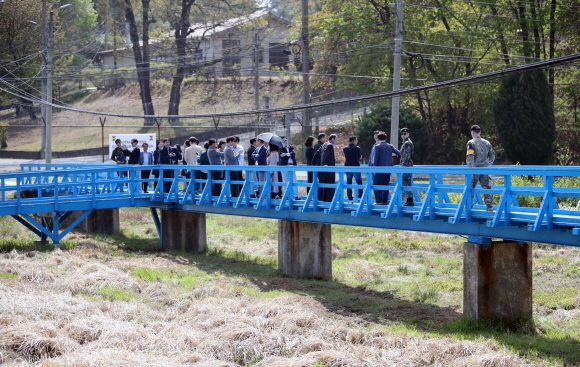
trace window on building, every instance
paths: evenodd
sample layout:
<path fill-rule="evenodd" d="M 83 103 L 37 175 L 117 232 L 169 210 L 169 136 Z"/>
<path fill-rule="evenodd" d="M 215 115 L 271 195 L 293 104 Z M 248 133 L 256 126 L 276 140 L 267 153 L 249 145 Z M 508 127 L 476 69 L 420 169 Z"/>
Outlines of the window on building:
<path fill-rule="evenodd" d="M 283 53 L 283 51 L 286 47 L 286 44 L 270 43 L 269 54 L 269 60 L 270 68 L 281 68 L 287 71 L 289 60 L 289 56 Z"/>

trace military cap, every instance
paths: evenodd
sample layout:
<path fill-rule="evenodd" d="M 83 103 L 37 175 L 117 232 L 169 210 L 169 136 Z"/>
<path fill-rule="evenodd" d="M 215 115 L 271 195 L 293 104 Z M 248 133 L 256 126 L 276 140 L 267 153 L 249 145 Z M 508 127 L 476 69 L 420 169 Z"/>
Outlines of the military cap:
<path fill-rule="evenodd" d="M 479 125 L 473 125 L 470 129 L 471 131 L 475 131 L 477 132 L 481 131 L 481 129 Z"/>
<path fill-rule="evenodd" d="M 400 133 L 409 133 L 409 129 L 405 127 L 406 128 L 402 128 L 400 131 Z"/>

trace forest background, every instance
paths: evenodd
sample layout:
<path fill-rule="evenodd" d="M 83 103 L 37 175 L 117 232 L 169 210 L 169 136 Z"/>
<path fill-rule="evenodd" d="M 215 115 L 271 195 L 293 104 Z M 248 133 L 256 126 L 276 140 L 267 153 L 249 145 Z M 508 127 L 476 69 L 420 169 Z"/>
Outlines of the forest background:
<path fill-rule="evenodd" d="M 470 125 L 480 124 L 486 137 L 494 144 L 500 163 L 572 165 L 580 162 L 578 107 L 580 92 L 578 63 L 548 68 L 544 70 L 421 92 L 403 97 L 401 127 L 410 117 L 420 133 L 415 137 L 429 147 L 423 163 L 442 164 L 462 162 Z M 201 0 L 69 0 L 74 5 L 55 13 L 55 79 L 77 81 L 100 71 L 93 62 L 97 51 L 128 43 L 136 59 L 140 101 L 145 114 L 179 115 L 180 91 L 188 75 L 188 58 L 199 46 L 199 40 L 186 38 L 200 23 L 209 31 L 229 18 L 250 14 L 261 6 L 290 21 L 292 26 L 288 31 L 288 42 L 301 39 L 300 11 L 302 2 L 298 0 L 257 2 L 252 0 L 217 1 Z M 503 69 L 580 52 L 580 4 L 573 0 L 409 0 L 404 3 L 404 33 L 401 89 Z M 392 90 L 395 23 L 396 15 L 390 1 L 368 0 L 342 1 L 338 0 L 310 1 L 308 41 L 311 49 L 311 93 L 320 96 L 355 96 Z M 39 119 L 29 101 L 39 96 L 41 61 L 41 2 L 37 0 L 6 0 L 0 7 L 0 105 L 28 109 L 30 120 Z M 168 106 L 156 103 L 150 87 L 150 81 L 162 77 L 171 83 Z M 383 116 L 382 124 L 389 124 L 388 99 L 358 106 L 375 108 L 375 115 Z M 280 71 L 290 78 L 300 76 L 300 62 Z M 150 63 L 155 52 L 168 56 L 165 64 Z M 244 25 L 249 29 L 264 26 L 258 21 Z M 193 72 L 202 75 L 198 82 L 208 78 L 201 67 Z M 10 91 L 23 97 L 16 102 Z M 360 127 L 374 125 L 360 120 Z M 234 50 L 246 54 L 252 50 Z"/>

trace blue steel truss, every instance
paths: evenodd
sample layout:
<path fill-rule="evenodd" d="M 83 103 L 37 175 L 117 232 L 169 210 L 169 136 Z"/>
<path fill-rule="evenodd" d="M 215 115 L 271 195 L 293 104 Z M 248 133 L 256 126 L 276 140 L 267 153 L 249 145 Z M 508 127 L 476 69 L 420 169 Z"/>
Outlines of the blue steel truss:
<path fill-rule="evenodd" d="M 497 166 L 486 168 L 468 168 L 464 166 L 369 167 L 255 166 L 138 166 L 99 164 L 24 164 L 20 173 L 0 173 L 0 216 L 12 216 L 38 235 L 51 238 L 56 244 L 92 210 L 134 206 L 220 214 L 417 231 L 453 234 L 470 236 L 470 241 L 486 244 L 493 238 L 571 246 L 580 246 L 580 188 L 575 187 L 571 178 L 580 176 L 580 167 L 530 166 Z M 471 188 L 472 175 L 490 174 L 495 180 L 493 189 Z M 388 187 L 372 185 L 372 173 L 387 172 L 394 174 Z M 83 215 L 65 229 L 59 232 L 59 224 L 70 211 L 82 211 Z M 390 200 L 386 206 L 373 204 L 373 190 L 388 190 Z M 360 172 L 365 179 L 362 185 L 346 184 L 345 172 Z M 540 185 L 515 186 L 514 177 L 534 177 Z M 536 207 L 519 206 L 521 197 L 540 197 L 542 202 Z M 337 181 L 333 184 L 318 184 L 317 176 L 321 173 L 334 173 Z M 492 211 L 485 211 L 482 194 L 492 194 L 497 202 Z M 345 189 L 364 190 L 361 198 L 349 203 L 345 195 Z M 318 196 L 318 189 L 335 189 L 331 202 L 323 202 Z M 404 191 L 412 191 L 415 198 L 415 207 L 404 206 L 403 195 Z M 279 182 L 271 179 L 273 171 L 288 172 L 289 182 Z M 159 177 L 140 178 L 143 169 L 159 169 Z M 412 186 L 402 186 L 402 173 L 411 173 L 415 176 Z M 52 228 L 44 220 L 37 220 L 40 213 L 49 213 L 53 219 Z M 269 192 L 275 186 L 282 187 L 282 197 L 273 199 Z M 241 181 L 231 181 L 230 172 L 242 170 L 244 174 Z M 264 181 L 250 181 L 253 172 L 266 172 Z M 241 188 L 239 197 L 232 197 L 230 187 L 235 184 Z M 564 199 L 577 203 L 566 208 L 557 204 Z M 220 180 L 212 178 L 212 169 L 223 173 Z M 191 170 L 191 178 L 180 177 L 181 170 Z M 142 182 L 147 182 L 150 189 L 148 193 L 141 192 Z M 306 172 L 313 172 L 314 182 L 306 182 Z M 159 233 L 161 228 L 156 211 L 152 210 Z M 212 195 L 212 185 L 217 185 L 218 195 Z M 255 197 L 255 189 L 261 192 Z"/>

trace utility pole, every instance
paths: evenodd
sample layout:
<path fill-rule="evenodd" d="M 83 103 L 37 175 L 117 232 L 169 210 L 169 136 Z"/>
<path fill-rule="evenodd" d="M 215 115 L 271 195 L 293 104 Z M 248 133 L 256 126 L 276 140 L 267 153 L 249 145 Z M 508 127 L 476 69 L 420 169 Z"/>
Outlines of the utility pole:
<path fill-rule="evenodd" d="M 254 41 L 254 96 L 255 110 L 260 110 L 259 95 L 259 74 L 260 76 L 259 67 L 259 45 L 260 47 L 259 40 L 259 30 L 257 30 L 255 34 Z M 255 135 L 259 134 L 258 133 L 259 115 L 257 115 L 256 118 Z"/>
<path fill-rule="evenodd" d="M 403 0 L 396 0 L 396 30 L 395 39 L 394 62 L 393 91 L 397 91 L 400 90 L 400 81 L 401 61 L 403 34 Z M 391 144 L 396 147 L 398 146 L 399 126 L 399 118 L 400 96 L 397 95 L 392 98 L 391 132 L 390 141 Z"/>
<path fill-rule="evenodd" d="M 302 103 L 306 105 L 310 103 L 309 61 L 309 51 L 308 10 L 308 0 L 302 0 L 302 30 L 301 34 L 302 42 L 302 65 L 303 87 Z M 310 135 L 312 131 L 312 128 L 310 120 L 310 110 L 305 108 L 303 119 L 304 122 L 302 132 L 304 136 Z"/>
<path fill-rule="evenodd" d="M 47 10 L 47 5 L 46 0 L 42 0 L 42 20 L 41 37 L 42 41 L 41 46 L 42 50 L 41 71 L 41 100 L 45 102 L 46 100 L 46 60 L 46 36 L 47 26 L 46 22 Z M 44 126 L 42 126 L 41 131 L 41 152 L 40 150 L 41 159 L 45 158 L 46 136 L 46 131 Z M 44 103 L 41 103 L 41 108 L 42 124 L 44 125 L 47 117 L 46 115 L 47 107 Z"/>
<path fill-rule="evenodd" d="M 49 17 L 48 28 L 48 46 L 46 68 L 46 98 L 48 103 L 52 103 L 52 91 L 53 57 L 53 45 L 54 41 L 53 32 L 53 26 L 54 14 L 51 10 Z M 48 105 L 46 107 L 46 151 L 45 160 L 47 164 L 51 163 L 52 155 L 52 106 Z"/>

